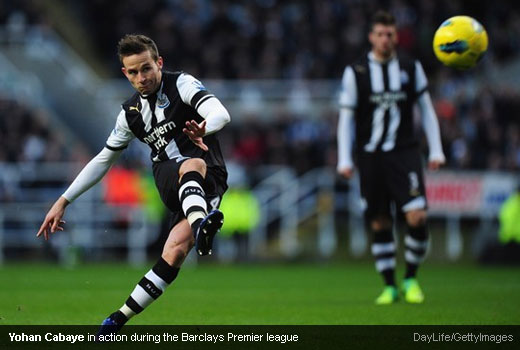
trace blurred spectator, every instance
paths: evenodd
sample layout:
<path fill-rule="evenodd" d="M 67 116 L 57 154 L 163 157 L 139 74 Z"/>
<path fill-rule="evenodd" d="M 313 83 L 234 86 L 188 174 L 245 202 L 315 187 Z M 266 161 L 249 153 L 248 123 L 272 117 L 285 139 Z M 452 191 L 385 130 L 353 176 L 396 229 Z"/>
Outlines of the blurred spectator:
<path fill-rule="evenodd" d="M 28 162 L 57 161 L 64 161 L 73 159 L 71 155 L 64 153 L 62 145 L 63 142 L 61 133 L 50 130 L 48 116 L 43 110 L 34 110 L 22 105 L 18 102 L 13 100 L 4 98 L 0 95 L 0 162 L 5 162 L 12 163 L 24 161 Z M 72 155 L 75 146 L 69 148 Z"/>
<path fill-rule="evenodd" d="M 497 240 L 496 238 L 487 245 L 480 255 L 479 261 L 483 263 L 497 264 L 520 264 L 520 182 L 514 193 L 503 203 L 499 213 L 499 223 L 500 225 Z"/>
<path fill-rule="evenodd" d="M 499 216 L 500 225 L 499 238 L 500 243 L 503 244 L 513 243 L 520 244 L 520 183 L 516 190 L 503 204 L 500 211 Z"/>
<path fill-rule="evenodd" d="M 232 240 L 234 247 L 226 247 L 224 242 L 219 242 L 219 248 L 228 250 L 226 253 L 227 258 L 239 260 L 246 260 L 249 254 L 248 249 L 248 236 L 252 230 L 256 228 L 260 218 L 260 204 L 254 195 L 248 187 L 243 185 L 237 186 L 232 185 L 223 197 L 221 206 L 222 210 L 226 212 L 226 220 L 224 225 L 221 230 L 221 236 Z"/>

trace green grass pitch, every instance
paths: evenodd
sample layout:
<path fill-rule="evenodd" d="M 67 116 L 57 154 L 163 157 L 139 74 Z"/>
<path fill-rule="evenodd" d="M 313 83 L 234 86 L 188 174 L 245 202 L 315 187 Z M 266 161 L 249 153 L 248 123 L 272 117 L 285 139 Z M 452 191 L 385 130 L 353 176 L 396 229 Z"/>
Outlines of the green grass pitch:
<path fill-rule="evenodd" d="M 491 267 L 450 264 L 442 265 L 426 264 L 420 272 L 420 279 L 427 299 L 423 305 L 410 305 L 402 301 L 392 306 L 377 306 L 372 303 L 382 288 L 380 280 L 371 263 L 353 263 L 349 264 L 261 265 L 218 265 L 206 264 L 182 269 L 178 278 L 162 297 L 129 323 L 135 325 L 166 324 L 219 325 L 313 325 L 371 325 L 375 324 L 416 325 L 427 324 L 450 325 L 477 325 L 520 324 L 520 274 L 517 268 Z M 65 269 L 55 265 L 41 264 L 8 265 L 0 266 L 0 325 L 43 324 L 99 324 L 107 315 L 120 306 L 149 267 L 137 269 L 122 264 L 106 265 L 83 265 L 73 269 Z"/>

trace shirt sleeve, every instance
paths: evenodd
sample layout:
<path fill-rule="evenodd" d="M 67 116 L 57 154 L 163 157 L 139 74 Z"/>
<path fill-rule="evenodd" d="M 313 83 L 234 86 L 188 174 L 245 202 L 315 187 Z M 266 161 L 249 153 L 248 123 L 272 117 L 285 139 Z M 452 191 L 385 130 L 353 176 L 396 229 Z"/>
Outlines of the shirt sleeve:
<path fill-rule="evenodd" d="M 125 149 L 135 136 L 130 129 L 127 122 L 126 117 L 126 112 L 122 109 L 117 118 L 115 126 L 108 138 L 106 142 L 106 146 L 109 150 L 116 151 Z"/>
<path fill-rule="evenodd" d="M 415 76 L 416 74 L 415 81 L 415 90 L 418 96 L 419 96 L 428 90 L 428 82 L 423 68 L 420 62 L 419 61 L 415 61 Z"/>
<path fill-rule="evenodd" d="M 192 76 L 186 73 L 182 73 L 177 80 L 177 87 L 182 100 L 184 103 L 189 105 L 195 109 L 206 121 L 206 131 L 205 135 L 211 134 L 223 128 L 226 124 L 230 122 L 230 116 L 227 110 L 217 98 L 213 94 L 209 93 L 202 83 Z"/>
<path fill-rule="evenodd" d="M 420 62 L 416 60 L 415 63 L 415 88 L 418 98 L 417 102 L 421 113 L 422 126 L 427 139 L 429 151 L 429 161 L 438 161 L 445 162 L 445 156 L 442 149 L 440 130 L 437 118 L 428 89 L 428 83 L 426 75 Z"/>
<path fill-rule="evenodd" d="M 346 108 L 342 108 L 340 111 L 337 134 L 338 152 L 338 159 L 337 170 L 340 171 L 347 168 L 353 168 L 352 152 L 353 134 L 353 127 L 354 121 L 353 117 L 354 111 L 351 109 Z"/>
<path fill-rule="evenodd" d="M 121 150 L 113 151 L 107 148 L 103 148 L 103 150 L 90 161 L 81 171 L 62 196 L 70 202 L 74 201 L 74 200 L 101 180 L 122 152 Z"/>
<path fill-rule="evenodd" d="M 347 66 L 344 72 L 341 85 L 341 89 L 339 97 L 339 104 L 341 108 L 347 108 L 354 109 L 357 105 L 357 89 L 354 71 L 351 66 Z"/>
<path fill-rule="evenodd" d="M 213 98 L 208 101 L 200 106 L 197 112 L 206 120 L 206 129 L 205 136 L 216 132 L 223 128 L 226 124 L 230 122 L 231 118 L 227 110 L 217 98 Z"/>
<path fill-rule="evenodd" d="M 445 157 L 442 149 L 442 145 L 439 126 L 435 111 L 428 91 L 425 91 L 419 96 L 418 105 L 420 109 L 423 129 L 426 135 L 429 151 L 429 161 L 438 161 L 445 162 Z"/>
<path fill-rule="evenodd" d="M 191 75 L 186 73 L 182 73 L 178 78 L 176 84 L 181 98 L 184 103 L 191 106 L 196 110 L 206 101 L 210 99 L 216 97 L 210 93 L 200 81 Z"/>

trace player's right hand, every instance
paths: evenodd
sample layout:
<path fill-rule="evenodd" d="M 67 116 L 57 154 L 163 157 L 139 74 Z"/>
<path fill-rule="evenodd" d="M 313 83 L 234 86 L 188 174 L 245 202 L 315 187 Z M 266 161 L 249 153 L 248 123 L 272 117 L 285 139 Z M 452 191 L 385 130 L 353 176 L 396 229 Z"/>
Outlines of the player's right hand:
<path fill-rule="evenodd" d="M 49 240 L 50 233 L 54 233 L 58 231 L 64 231 L 63 225 L 66 223 L 62 218 L 64 214 L 66 205 L 68 204 L 68 201 L 61 196 L 54 204 L 49 211 L 46 216 L 36 236 L 39 237 L 43 234 L 45 240 Z"/>
<path fill-rule="evenodd" d="M 441 166 L 445 164 L 445 161 L 442 159 L 432 159 L 434 160 L 430 160 L 428 164 L 428 169 L 433 170 L 438 170 Z"/>
<path fill-rule="evenodd" d="M 208 152 L 208 147 L 204 144 L 203 140 L 206 130 L 206 119 L 199 124 L 194 120 L 186 122 L 186 127 L 182 130 L 195 145 L 200 148 L 204 151 Z"/>
<path fill-rule="evenodd" d="M 343 168 L 338 170 L 338 174 L 344 178 L 347 179 L 353 178 L 352 177 L 354 173 L 354 169 L 352 168 Z"/>

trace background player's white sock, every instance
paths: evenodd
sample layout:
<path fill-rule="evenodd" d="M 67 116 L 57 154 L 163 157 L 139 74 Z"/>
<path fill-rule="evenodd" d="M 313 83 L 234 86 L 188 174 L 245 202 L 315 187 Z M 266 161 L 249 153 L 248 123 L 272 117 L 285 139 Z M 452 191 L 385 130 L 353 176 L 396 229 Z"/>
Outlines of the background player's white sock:
<path fill-rule="evenodd" d="M 409 230 L 408 234 L 405 238 L 405 255 L 406 267 L 405 278 L 413 278 L 416 276 L 419 265 L 423 262 L 428 248 L 429 242 L 429 237 L 427 228 L 425 224 L 415 227 L 408 226 L 408 230 Z"/>
<path fill-rule="evenodd" d="M 372 253 L 375 259 L 375 263 L 376 269 L 382 276 L 386 285 L 390 285 L 395 286 L 395 278 L 394 276 L 396 263 L 395 254 L 396 248 L 392 231 L 391 229 L 385 229 L 387 230 L 373 231 L 373 242 L 371 248 Z"/>

